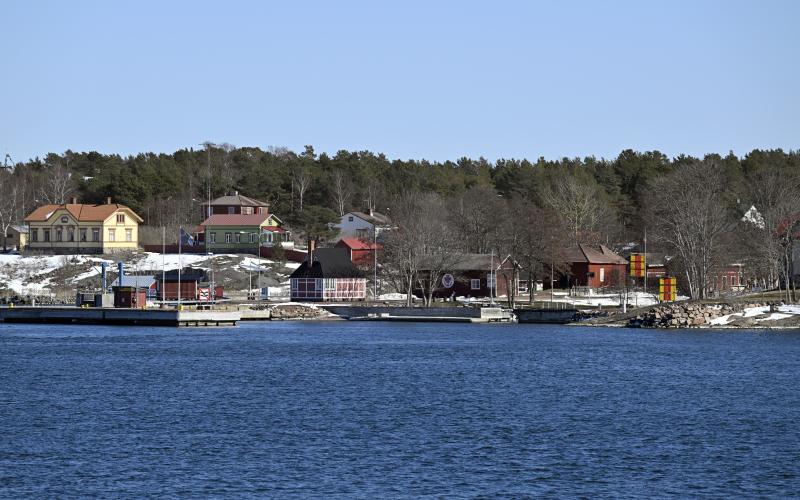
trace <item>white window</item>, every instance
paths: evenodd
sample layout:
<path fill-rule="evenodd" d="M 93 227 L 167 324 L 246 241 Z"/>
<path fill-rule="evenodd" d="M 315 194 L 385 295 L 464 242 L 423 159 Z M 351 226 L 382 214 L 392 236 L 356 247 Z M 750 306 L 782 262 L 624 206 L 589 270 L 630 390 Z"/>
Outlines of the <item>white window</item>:
<path fill-rule="evenodd" d="M 605 270 L 602 266 L 599 271 L 599 279 L 601 283 L 603 283 L 605 279 Z"/>
<path fill-rule="evenodd" d="M 232 233 L 225 233 L 225 242 L 227 243 L 231 243 L 232 241 Z"/>
<path fill-rule="evenodd" d="M 115 242 L 115 229 L 109 229 L 108 232 L 108 241 L 113 242 Z"/>
<path fill-rule="evenodd" d="M 236 243 L 241 243 L 241 235 L 242 234 L 238 233 L 236 235 Z"/>
<path fill-rule="evenodd" d="M 229 206 L 228 209 L 228 214 L 235 214 L 235 207 Z"/>
<path fill-rule="evenodd" d="M 492 289 L 496 288 L 496 275 L 493 273 L 488 273 L 487 276 L 487 287 Z"/>
<path fill-rule="evenodd" d="M 250 243 L 256 243 L 257 237 L 256 233 L 250 233 Z"/>
<path fill-rule="evenodd" d="M 125 230 L 125 238 L 126 242 L 131 242 L 133 241 L 132 234 L 132 229 L 128 228 L 126 229 Z"/>
<path fill-rule="evenodd" d="M 471 284 L 471 290 L 479 290 L 481 287 L 481 280 L 479 279 L 472 279 L 470 280 Z"/>
<path fill-rule="evenodd" d="M 61 218 L 61 222 L 62 224 L 66 224 L 68 223 L 68 219 L 67 216 L 62 216 Z"/>
<path fill-rule="evenodd" d="M 211 244 L 215 244 L 216 242 L 216 233 L 212 232 L 210 233 L 209 234 L 209 241 Z"/>
<path fill-rule="evenodd" d="M 100 229 L 98 228 L 92 228 L 92 241 L 95 242 L 99 242 L 100 240 Z"/>
<path fill-rule="evenodd" d="M 125 215 L 123 214 L 117 214 L 116 217 L 116 222 L 119 224 L 124 224 L 125 222 Z"/>

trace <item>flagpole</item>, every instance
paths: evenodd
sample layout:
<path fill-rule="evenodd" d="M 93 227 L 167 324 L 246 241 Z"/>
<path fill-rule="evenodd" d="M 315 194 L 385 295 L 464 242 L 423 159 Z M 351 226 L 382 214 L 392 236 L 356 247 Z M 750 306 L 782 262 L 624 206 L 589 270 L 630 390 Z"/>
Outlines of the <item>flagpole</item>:
<path fill-rule="evenodd" d="M 178 287 L 177 304 L 179 310 L 181 306 L 181 281 L 182 261 L 181 257 L 182 243 L 182 225 L 179 230 L 179 241 L 178 248 L 179 252 L 178 253 L 179 257 L 178 278 Z"/>
<path fill-rule="evenodd" d="M 644 290 L 645 296 L 647 293 L 647 241 L 647 237 L 646 226 L 644 229 L 644 265 Z"/>

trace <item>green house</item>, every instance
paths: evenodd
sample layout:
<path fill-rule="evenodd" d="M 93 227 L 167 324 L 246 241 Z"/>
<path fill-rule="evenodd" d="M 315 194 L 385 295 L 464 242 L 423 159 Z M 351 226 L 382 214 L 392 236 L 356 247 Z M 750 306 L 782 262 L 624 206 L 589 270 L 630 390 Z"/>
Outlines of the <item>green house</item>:
<path fill-rule="evenodd" d="M 260 254 L 260 247 L 271 247 L 277 244 L 284 246 L 290 246 L 290 234 L 279 226 L 280 222 L 273 214 L 214 214 L 205 220 L 198 229 L 202 229 L 205 242 L 210 253 L 245 253 Z"/>

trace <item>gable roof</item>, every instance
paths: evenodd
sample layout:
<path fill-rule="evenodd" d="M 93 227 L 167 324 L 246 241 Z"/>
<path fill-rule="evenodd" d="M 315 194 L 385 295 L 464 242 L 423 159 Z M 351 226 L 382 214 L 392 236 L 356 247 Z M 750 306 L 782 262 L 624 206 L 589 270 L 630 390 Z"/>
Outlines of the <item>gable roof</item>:
<path fill-rule="evenodd" d="M 225 206 L 236 206 L 259 207 L 268 207 L 268 203 L 245 196 L 241 195 L 237 192 L 233 194 L 222 196 L 211 201 L 210 206 L 217 206 L 221 205 Z M 205 203 L 204 206 L 208 206 L 208 203 Z"/>
<path fill-rule="evenodd" d="M 314 253 L 314 262 L 310 266 L 307 259 L 290 275 L 290 279 L 303 278 L 364 278 L 364 274 L 351 263 L 349 252 L 343 248 L 319 248 Z"/>
<path fill-rule="evenodd" d="M 516 264 L 510 257 L 502 258 L 498 255 L 470 253 L 455 255 L 450 258 L 452 263 L 445 268 L 444 271 L 484 271 L 488 272 L 493 269 L 510 269 Z M 422 257 L 419 267 L 420 270 L 427 270 L 434 266 L 438 267 L 434 262 L 435 256 Z"/>
<path fill-rule="evenodd" d="M 270 214 L 213 214 L 200 224 L 204 226 L 261 226 L 265 224 L 270 217 Z"/>
<path fill-rule="evenodd" d="M 345 246 L 352 250 L 372 250 L 376 248 L 381 248 L 380 244 L 377 245 L 371 242 L 367 242 L 357 238 L 341 238 L 335 245 L 339 247 Z"/>
<path fill-rule="evenodd" d="M 390 220 L 387 216 L 377 212 L 373 211 L 371 215 L 358 211 L 353 211 L 344 215 L 343 217 L 347 216 L 351 214 L 360 218 L 374 225 L 382 225 L 389 224 Z"/>
<path fill-rule="evenodd" d="M 564 250 L 564 258 L 566 262 L 573 263 L 580 262 L 594 264 L 618 264 L 627 265 L 628 261 L 614 252 L 604 245 L 594 245 L 581 244 Z"/>
<path fill-rule="evenodd" d="M 25 222 L 45 222 L 58 210 L 64 209 L 76 220 L 80 222 L 102 222 L 119 210 L 125 210 L 129 212 L 137 222 L 141 223 L 143 220 L 131 209 L 125 205 L 117 204 L 104 204 L 100 205 L 78 204 L 50 204 L 38 207 L 25 218 Z"/>

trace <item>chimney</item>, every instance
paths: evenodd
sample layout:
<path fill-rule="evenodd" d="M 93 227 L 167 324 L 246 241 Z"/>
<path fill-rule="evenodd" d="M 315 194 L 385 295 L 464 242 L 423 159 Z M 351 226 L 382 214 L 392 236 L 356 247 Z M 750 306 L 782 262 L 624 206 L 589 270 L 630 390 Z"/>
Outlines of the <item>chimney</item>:
<path fill-rule="evenodd" d="M 107 197 L 106 200 L 106 204 L 108 205 L 112 204 L 112 199 L 111 197 Z"/>
<path fill-rule="evenodd" d="M 311 238 L 309 238 L 308 243 L 308 255 L 307 260 L 309 264 L 309 266 L 313 264 L 314 260 L 314 255 L 316 243 L 315 239 Z"/>
<path fill-rule="evenodd" d="M 370 217 L 374 217 L 374 211 L 371 205 L 369 208 L 369 213 Z"/>
<path fill-rule="evenodd" d="M 70 204 L 76 204 L 78 203 L 77 198 L 78 197 L 71 197 L 70 200 Z"/>

